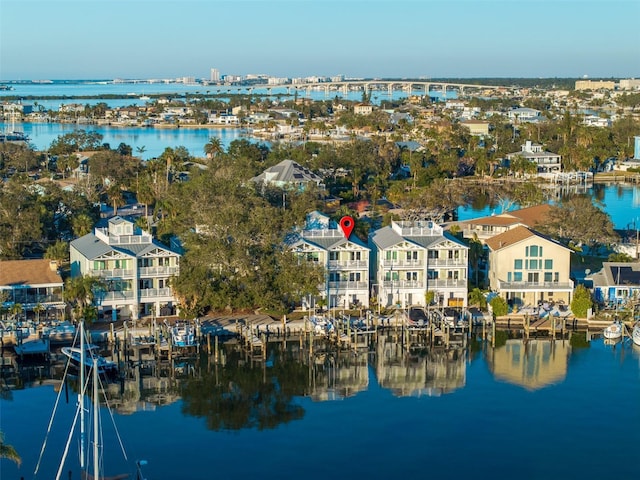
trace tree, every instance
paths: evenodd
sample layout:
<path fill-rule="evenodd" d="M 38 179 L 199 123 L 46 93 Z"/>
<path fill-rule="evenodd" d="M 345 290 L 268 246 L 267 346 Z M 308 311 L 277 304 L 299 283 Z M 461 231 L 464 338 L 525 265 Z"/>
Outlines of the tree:
<path fill-rule="evenodd" d="M 54 244 L 49 246 L 46 251 L 44 257 L 47 259 L 54 260 L 60 264 L 67 263 L 69 260 L 69 247 L 67 242 L 59 240 L 54 243 Z"/>
<path fill-rule="evenodd" d="M 222 144 L 220 138 L 216 137 L 212 137 L 209 141 L 204 147 L 204 152 L 208 158 L 214 158 L 223 151 Z"/>
<path fill-rule="evenodd" d="M 106 288 L 105 284 L 97 278 L 89 275 L 82 275 L 84 276 L 71 277 L 67 279 L 63 295 L 66 302 L 70 305 L 73 318 L 76 320 L 83 317 L 89 323 L 96 319 L 96 312 L 93 303 L 98 292 Z"/>
<path fill-rule="evenodd" d="M 470 306 L 476 306 L 482 309 L 486 308 L 487 304 L 486 298 L 483 292 L 478 288 L 474 288 L 468 295 L 468 302 Z"/>
<path fill-rule="evenodd" d="M 19 467 L 21 463 L 21 458 L 13 446 L 9 445 L 4 442 L 4 435 L 0 430 L 0 458 L 5 458 L 15 462 Z"/>
<path fill-rule="evenodd" d="M 484 247 L 482 243 L 478 238 L 476 233 L 474 233 L 473 238 L 469 242 L 469 261 L 474 273 L 475 279 L 475 285 L 479 287 L 479 264 L 484 254 Z"/>
<path fill-rule="evenodd" d="M 497 317 L 507 315 L 508 311 L 508 305 L 505 299 L 500 296 L 494 296 L 489 302 L 492 308 L 494 318 Z"/>
<path fill-rule="evenodd" d="M 586 318 L 589 309 L 593 307 L 593 301 L 590 293 L 588 289 L 583 285 L 578 285 L 574 291 L 573 298 L 570 306 L 573 313 L 576 317 L 581 318 Z"/>
<path fill-rule="evenodd" d="M 613 242 L 619 237 L 614 230 L 613 224 L 609 215 L 594 205 L 588 196 L 574 196 L 563 201 L 558 205 L 552 205 L 547 216 L 546 222 L 538 227 L 540 231 L 565 241 L 571 241 L 582 243 L 592 247 Z"/>

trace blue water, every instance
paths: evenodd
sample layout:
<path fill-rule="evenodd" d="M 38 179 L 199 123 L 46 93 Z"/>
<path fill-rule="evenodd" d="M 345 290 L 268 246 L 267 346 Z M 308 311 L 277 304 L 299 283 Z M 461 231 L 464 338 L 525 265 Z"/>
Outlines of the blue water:
<path fill-rule="evenodd" d="M 479 353 L 455 361 L 443 356 L 424 358 L 399 354 L 381 359 L 344 353 L 338 360 L 339 369 L 323 376 L 320 370 L 329 368 L 326 362 L 314 371 L 290 359 L 263 371 L 262 366 L 210 367 L 208 373 L 175 381 L 176 391 L 190 391 L 185 397 L 163 406 L 138 400 L 135 413 L 115 414 L 115 421 L 130 458 L 148 460 L 144 471 L 148 479 L 289 478 L 295 475 L 309 479 L 342 478 L 501 478 L 513 476 L 522 479 L 573 478 L 590 479 L 635 478 L 640 424 L 640 350 L 630 345 L 607 346 L 600 340 L 592 341 L 590 347 L 571 351 L 568 342 L 557 342 L 553 349 L 546 340 L 524 352 L 523 342 L 513 340 L 494 351 L 488 344 Z M 303 410 L 301 417 L 269 428 L 210 429 L 206 423 L 222 414 L 211 407 L 216 383 L 231 384 L 225 375 L 225 368 L 236 375 L 254 373 L 260 384 L 288 384 L 284 372 L 299 372 L 307 395 L 294 394 L 289 403 Z M 5 441 L 17 448 L 24 460 L 21 469 L 6 460 L 0 461 L 2 479 L 31 478 L 56 395 L 53 387 L 44 385 L 11 392 L 10 399 L 0 399 L 0 428 L 5 434 Z M 74 408 L 73 394 L 68 405 L 63 402 L 62 429 L 52 431 L 48 445 L 59 452 L 66 438 Z M 47 456 L 38 478 L 52 478 L 58 456 Z M 115 435 L 105 432 L 106 458 L 116 458 Z M 310 395 L 316 391 L 338 399 L 323 401 Z M 119 469 L 109 473 L 121 472 L 126 464 L 115 462 Z M 77 452 L 73 443 L 70 456 Z"/>

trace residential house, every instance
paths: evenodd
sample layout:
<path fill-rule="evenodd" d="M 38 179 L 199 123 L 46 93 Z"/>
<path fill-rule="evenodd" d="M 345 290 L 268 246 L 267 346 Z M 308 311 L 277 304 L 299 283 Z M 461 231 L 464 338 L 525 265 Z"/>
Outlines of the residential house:
<path fill-rule="evenodd" d="M 513 108 L 507 112 L 507 117 L 512 121 L 516 123 L 519 122 L 534 122 L 542 120 L 541 111 L 535 109 L 529 108 Z"/>
<path fill-rule="evenodd" d="M 320 294 L 329 308 L 368 308 L 370 292 L 369 287 L 369 247 L 353 234 L 348 239 L 340 228 L 325 215 L 318 212 L 313 212 L 307 216 L 305 228 L 292 236 L 288 243 L 293 252 L 308 261 L 324 267 L 326 272 L 326 281 L 320 290 Z M 303 304 L 310 307 L 309 301 L 305 300 Z"/>
<path fill-rule="evenodd" d="M 492 237 L 505 232 L 518 226 L 523 226 L 535 229 L 536 226 L 543 223 L 546 219 L 551 206 L 547 203 L 534 206 L 479 218 L 466 221 L 459 223 L 465 238 L 476 238 L 482 242 Z"/>
<path fill-rule="evenodd" d="M 432 221 L 421 222 L 395 222 L 370 234 L 369 243 L 371 250 L 371 279 L 374 293 L 380 306 L 399 306 L 403 308 L 413 305 L 426 306 L 427 292 L 433 292 L 433 302 L 440 306 L 463 307 L 467 306 L 468 252 L 468 247 Z"/>
<path fill-rule="evenodd" d="M 571 250 L 557 242 L 530 229 L 523 226 L 518 226 L 486 240 L 486 244 L 489 249 L 489 269 L 488 278 L 490 288 L 504 298 L 513 306 L 535 306 L 542 302 L 561 301 L 570 304 L 574 284 L 570 277 L 570 260 Z"/>
<path fill-rule="evenodd" d="M 506 155 L 507 160 L 511 162 L 517 158 L 521 157 L 537 165 L 537 175 L 541 177 L 552 177 L 561 171 L 562 167 L 561 162 L 561 155 L 546 151 L 544 149 L 542 145 L 534 143 L 530 141 L 526 141 L 521 147 L 521 151 L 512 153 Z"/>
<path fill-rule="evenodd" d="M 71 276 L 88 275 L 96 277 L 105 282 L 106 290 L 97 300 L 98 310 L 103 314 L 110 313 L 115 321 L 118 310 L 125 317 L 136 319 L 143 315 L 167 316 L 175 314 L 177 301 L 170 283 L 170 278 L 179 274 L 180 255 L 153 238 L 151 234 L 136 227 L 134 223 L 121 217 L 117 216 L 109 219 L 107 228 L 95 228 L 93 232 L 70 242 Z"/>
<path fill-rule="evenodd" d="M 63 281 L 58 271 L 58 266 L 57 262 L 44 259 L 31 259 L 29 260 L 8 260 L 0 261 L 0 296 L 3 308 L 10 308 L 14 305 L 21 304 L 26 316 L 28 312 L 36 312 L 35 316 L 39 315 L 44 312 L 44 314 L 62 314 L 66 305 L 63 300 Z"/>
<path fill-rule="evenodd" d="M 471 135 L 484 136 L 489 135 L 489 125 L 490 125 L 488 121 L 474 120 L 465 120 L 461 122 L 462 126 L 468 129 Z"/>
<path fill-rule="evenodd" d="M 304 191 L 307 185 L 313 183 L 324 190 L 323 179 L 307 168 L 302 166 L 293 160 L 284 160 L 277 164 L 267 169 L 257 176 L 250 180 L 257 184 L 272 185 L 278 187 Z"/>
<path fill-rule="evenodd" d="M 640 262 L 629 263 L 623 262 L 603 262 L 602 269 L 598 272 L 592 274 L 590 278 L 593 283 L 593 291 L 595 300 L 601 304 L 612 306 L 624 304 L 631 300 L 637 300 L 640 293 Z"/>
<path fill-rule="evenodd" d="M 359 115 L 366 115 L 371 114 L 373 110 L 373 106 L 370 104 L 359 103 L 355 105 L 354 106 L 354 114 Z"/>

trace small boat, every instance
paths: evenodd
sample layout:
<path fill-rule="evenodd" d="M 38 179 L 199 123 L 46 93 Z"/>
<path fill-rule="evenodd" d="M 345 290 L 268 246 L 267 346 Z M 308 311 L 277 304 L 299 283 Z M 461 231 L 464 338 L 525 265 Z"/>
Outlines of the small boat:
<path fill-rule="evenodd" d="M 632 339 L 634 344 L 640 346 L 640 321 L 636 322 L 632 330 Z"/>
<path fill-rule="evenodd" d="M 605 327 L 603 331 L 603 335 L 605 339 L 613 340 L 618 339 L 622 337 L 623 328 L 621 323 L 618 321 L 616 321 Z"/>
<path fill-rule="evenodd" d="M 172 328 L 170 326 L 171 340 L 172 345 L 176 347 L 190 347 L 199 345 L 196 335 L 196 326 L 192 324 L 180 322 L 175 324 Z"/>
<path fill-rule="evenodd" d="M 87 368 L 93 368 L 95 359 L 97 362 L 98 373 L 102 375 L 113 373 L 117 370 L 117 364 L 97 354 L 98 346 L 90 344 L 86 344 L 84 347 L 84 354 L 82 353 L 83 349 L 79 347 L 63 347 L 61 350 L 62 354 L 69 358 L 72 363 L 79 367 L 82 363 Z"/>
<path fill-rule="evenodd" d="M 50 353 L 50 348 L 48 339 L 33 339 L 35 340 L 26 341 L 20 344 L 14 346 L 14 350 L 16 354 L 20 356 L 31 355 L 45 355 Z"/>

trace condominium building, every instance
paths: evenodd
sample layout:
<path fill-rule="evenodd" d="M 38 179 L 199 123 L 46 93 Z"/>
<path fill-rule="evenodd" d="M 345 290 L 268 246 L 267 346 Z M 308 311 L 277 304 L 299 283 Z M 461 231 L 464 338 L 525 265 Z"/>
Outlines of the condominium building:
<path fill-rule="evenodd" d="M 138 228 L 129 220 L 117 216 L 110 219 L 106 228 L 95 228 L 93 232 L 70 242 L 71 276 L 88 275 L 99 278 L 106 286 L 105 291 L 97 296 L 97 306 L 102 315 L 110 314 L 113 320 L 117 320 L 118 312 L 121 317 L 137 319 L 142 315 L 166 316 L 175 314 L 177 302 L 170 284 L 170 279 L 179 273 L 180 255 L 153 238 L 151 234 Z"/>
<path fill-rule="evenodd" d="M 468 255 L 468 247 L 432 221 L 423 222 L 394 222 L 390 225 L 372 233 L 369 238 L 372 260 L 371 278 L 373 290 L 380 306 L 398 306 L 403 308 L 413 305 L 427 306 L 427 292 L 434 303 L 440 306 L 467 307 Z"/>

